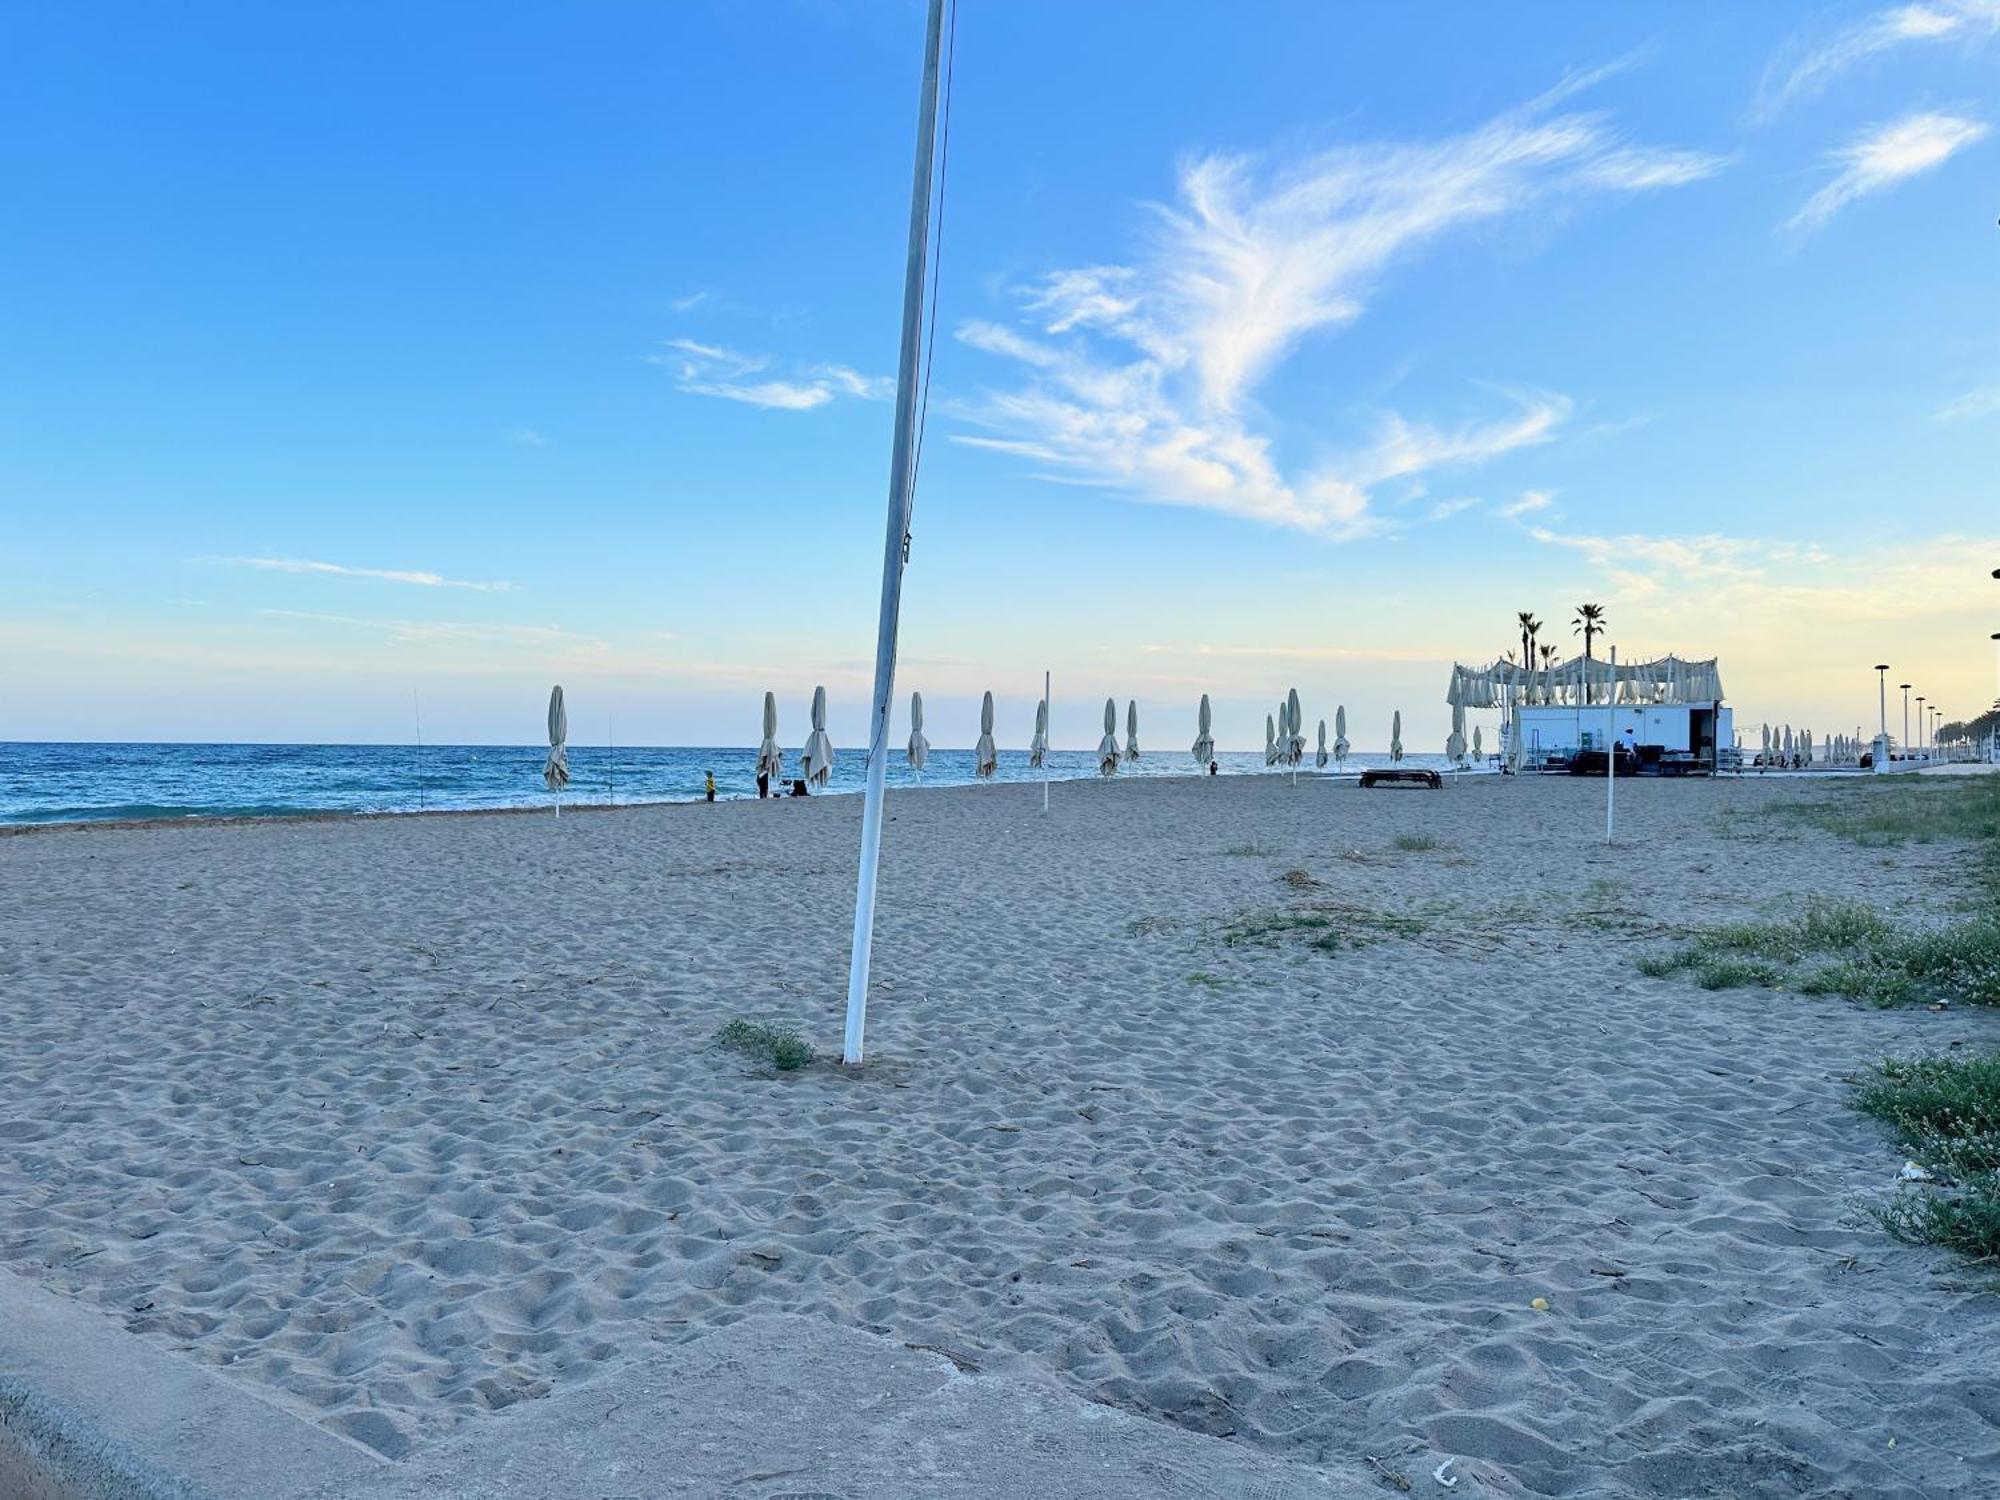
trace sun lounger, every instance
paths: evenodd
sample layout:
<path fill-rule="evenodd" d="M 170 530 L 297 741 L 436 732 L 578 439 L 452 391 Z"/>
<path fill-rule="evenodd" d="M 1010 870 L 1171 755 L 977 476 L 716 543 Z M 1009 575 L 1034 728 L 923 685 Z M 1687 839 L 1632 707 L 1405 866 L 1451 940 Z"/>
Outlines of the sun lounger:
<path fill-rule="evenodd" d="M 1361 772 L 1360 784 L 1363 789 L 1381 785 L 1410 785 L 1427 787 L 1431 789 L 1442 789 L 1443 783 L 1440 773 L 1435 770 L 1415 768 L 1400 769 L 1372 768 Z"/>

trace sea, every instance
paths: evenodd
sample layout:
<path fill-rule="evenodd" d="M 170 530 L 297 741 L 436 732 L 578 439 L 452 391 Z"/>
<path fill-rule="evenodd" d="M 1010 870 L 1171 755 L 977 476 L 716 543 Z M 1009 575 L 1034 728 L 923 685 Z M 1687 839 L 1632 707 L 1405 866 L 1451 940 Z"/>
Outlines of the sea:
<path fill-rule="evenodd" d="M 120 743 L 0 742 L 0 824 L 408 812 L 552 806 L 554 799 L 541 780 L 547 746 Z M 693 801 L 702 797 L 705 773 L 714 772 L 719 797 L 755 796 L 755 747 L 615 747 L 576 745 L 569 747 L 570 784 L 563 797 L 567 806 Z M 976 782 L 972 750 L 932 749 L 921 783 L 897 748 L 886 774 L 891 788 L 967 785 Z M 1188 752 L 1162 749 L 1121 765 L 1120 777 L 1188 776 L 1198 771 Z M 1095 751 L 1057 751 L 1047 756 L 1051 780 L 1091 779 L 1098 775 Z M 854 793 L 864 786 L 865 754 L 837 750 L 828 794 Z M 1257 751 L 1219 753 L 1219 775 L 1278 775 Z M 1002 751 L 994 781 L 1018 783 L 1043 779 L 1023 751 Z M 1349 756 L 1347 773 L 1387 761 L 1386 754 Z M 1405 766 L 1443 768 L 1442 755 L 1407 755 Z M 786 750 L 787 778 L 795 772 L 796 752 Z"/>

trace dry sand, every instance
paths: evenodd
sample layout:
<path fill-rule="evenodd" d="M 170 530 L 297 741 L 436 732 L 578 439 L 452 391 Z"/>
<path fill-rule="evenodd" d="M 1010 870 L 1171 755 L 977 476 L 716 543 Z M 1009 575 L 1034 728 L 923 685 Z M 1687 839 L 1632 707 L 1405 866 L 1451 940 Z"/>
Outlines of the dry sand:
<path fill-rule="evenodd" d="M 710 1041 L 731 1016 L 795 1022 L 837 1052 L 859 802 L 844 798 L 594 813 L 49 831 L 0 840 L 0 1262 L 103 1310 L 142 1337 L 222 1367 L 388 1454 L 484 1411 L 589 1380 L 756 1310 L 807 1312 L 995 1363 L 1033 1361 L 1090 1397 L 1366 1479 L 1391 1467 L 1429 1494 L 1447 1456 L 1465 1495 L 1940 1496 L 2000 1486 L 2000 1304 L 1991 1275 L 1888 1240 L 1855 1206 L 1888 1187 L 1899 1164 L 1882 1134 L 1847 1108 L 1847 1076 L 1883 1052 L 2000 1035 L 2000 1021 L 1642 978 L 1631 965 L 1661 924 L 1735 917 L 1813 890 L 1850 890 L 1917 914 L 1947 907 L 1951 849 L 1862 851 L 1756 810 L 1827 789 L 1773 783 L 1639 783 L 1620 791 L 1622 846 L 1602 847 L 1601 784 L 1488 778 L 1438 794 L 1232 779 L 1058 785 L 1049 818 L 1032 786 L 923 791 L 891 801 L 867 1070 L 768 1075 Z M 1334 902 L 1365 947 L 1226 943 L 1225 920 Z M 1422 932 L 1375 933 L 1379 913 L 1415 914 Z M 1441 848 L 1397 851 L 1402 832 L 1430 833 Z"/>

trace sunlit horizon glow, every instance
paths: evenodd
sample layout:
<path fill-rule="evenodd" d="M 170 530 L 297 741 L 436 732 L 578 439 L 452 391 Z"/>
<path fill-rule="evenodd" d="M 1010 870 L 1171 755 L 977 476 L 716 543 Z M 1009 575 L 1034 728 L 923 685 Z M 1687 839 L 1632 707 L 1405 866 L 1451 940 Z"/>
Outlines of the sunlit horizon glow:
<path fill-rule="evenodd" d="M 971 745 L 981 693 L 995 693 L 1002 744 L 1025 746 L 1044 668 L 1055 674 L 1054 742 L 1091 747 L 1105 696 L 1137 700 L 1154 753 L 1183 755 L 1206 691 L 1223 749 L 1256 750 L 1270 708 L 1296 686 L 1310 726 L 1344 704 L 1357 746 L 1382 743 L 1398 709 L 1412 749 L 1442 747 L 1448 668 L 1519 650 L 1514 613 L 1531 609 L 1565 658 L 1578 603 L 1604 603 L 1620 657 L 1717 657 L 1740 724 L 1871 730 L 1877 660 L 1967 718 L 1995 701 L 2000 541 L 1988 491 L 2000 417 L 1992 181 L 2000 35 L 1997 0 L 1921 0 L 1869 10 L 1786 3 L 1697 18 L 1667 3 L 1576 15 L 1467 9 L 1445 35 L 1420 12 L 1280 4 L 1244 20 L 1192 9 L 1149 27 L 1137 7 L 966 6 L 959 24 L 943 265 L 898 685 L 923 691 L 936 745 Z M 119 6 L 120 26 L 51 9 L 16 26 L 17 89 L 0 97 L 14 233 L 0 248 L 14 321 L 0 354 L 10 411 L 0 465 L 11 543 L 0 556 L 0 738 L 400 743 L 534 743 L 550 682 L 564 683 L 579 743 L 752 745 L 767 688 L 791 737 L 824 683 L 836 745 L 858 744 L 871 676 L 918 31 L 914 6 L 486 15 L 476 67 L 450 17 L 258 12 L 196 6 L 188 16 Z"/>

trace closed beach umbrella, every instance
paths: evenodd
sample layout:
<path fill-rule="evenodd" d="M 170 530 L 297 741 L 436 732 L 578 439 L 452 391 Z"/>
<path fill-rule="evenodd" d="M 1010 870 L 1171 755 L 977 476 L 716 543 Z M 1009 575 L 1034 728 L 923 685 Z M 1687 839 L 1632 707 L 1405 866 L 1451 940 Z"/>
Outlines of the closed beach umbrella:
<path fill-rule="evenodd" d="M 1328 764 L 1329 756 L 1326 721 L 1322 719 L 1318 721 L 1316 758 L 1315 759 L 1316 768 L 1323 769 Z"/>
<path fill-rule="evenodd" d="M 801 768 L 805 779 L 810 786 L 823 788 L 829 781 L 834 759 L 834 750 L 825 730 L 826 712 L 826 698 L 824 686 L 816 686 L 811 711 L 811 732 L 800 754 Z"/>
<path fill-rule="evenodd" d="M 1120 757 L 1119 745 L 1116 737 L 1117 719 L 1115 700 L 1107 698 L 1103 717 L 1104 733 L 1098 748 L 1100 775 L 1104 777 L 1116 776 Z"/>
<path fill-rule="evenodd" d="M 1463 766 L 1466 752 L 1464 710 L 1461 704 L 1452 704 L 1452 728 L 1447 740 L 1446 751 L 1448 759 L 1456 766 Z"/>
<path fill-rule="evenodd" d="M 1049 707 L 1046 697 L 1038 702 L 1036 714 L 1034 735 L 1029 750 L 1029 764 L 1031 768 L 1043 768 L 1048 748 L 1048 719 Z"/>
<path fill-rule="evenodd" d="M 1212 735 L 1212 718 L 1209 696 L 1205 693 L 1201 696 L 1198 712 L 1198 733 L 1192 748 L 1192 755 L 1199 765 L 1205 768 L 1214 758 L 1214 741 Z"/>
<path fill-rule="evenodd" d="M 1288 691 L 1286 704 L 1287 720 L 1287 735 L 1286 756 L 1288 764 L 1295 768 L 1303 761 L 1306 743 L 1303 731 L 1302 709 L 1296 689 Z"/>
<path fill-rule="evenodd" d="M 1336 710 L 1335 723 L 1335 738 L 1333 750 L 1336 763 L 1343 766 L 1351 748 L 1347 735 L 1344 705 L 1339 705 Z"/>
<path fill-rule="evenodd" d="M 570 779 L 566 753 L 567 720 L 563 689 L 558 685 L 553 688 L 549 704 L 547 725 L 550 748 L 543 774 L 546 786 L 557 796 L 556 809 L 559 818 L 560 795 Z"/>
<path fill-rule="evenodd" d="M 994 738 L 994 703 L 992 694 L 989 690 L 984 694 L 981 709 L 981 733 L 975 748 L 975 774 L 983 779 L 990 778 L 997 768 L 997 749 Z"/>
<path fill-rule="evenodd" d="M 1389 757 L 1392 762 L 1400 762 L 1404 757 L 1404 750 L 1401 737 L 1401 719 L 1400 710 L 1396 710 L 1393 715 L 1391 740 L 1389 750 Z"/>
<path fill-rule="evenodd" d="M 768 692 L 764 695 L 762 725 L 762 737 L 756 764 L 756 775 L 774 780 L 780 779 L 782 771 L 782 753 L 776 741 L 777 725 L 777 709 L 774 693 Z"/>
<path fill-rule="evenodd" d="M 1278 764 L 1280 754 L 1277 738 L 1277 727 L 1275 717 L 1267 714 L 1265 756 L 1266 766 Z"/>
<path fill-rule="evenodd" d="M 1141 758 L 1138 740 L 1138 718 L 1136 700 L 1129 700 L 1127 718 L 1127 740 L 1125 748 L 1125 757 L 1127 761 L 1135 762 Z"/>
<path fill-rule="evenodd" d="M 911 731 L 906 750 L 907 761 L 920 777 L 926 765 L 930 745 L 923 733 L 924 716 L 921 692 L 913 692 L 911 699 Z"/>
<path fill-rule="evenodd" d="M 1483 762 L 1482 730 L 1478 725 L 1473 728 L 1472 743 L 1472 752 L 1475 762 Z"/>

